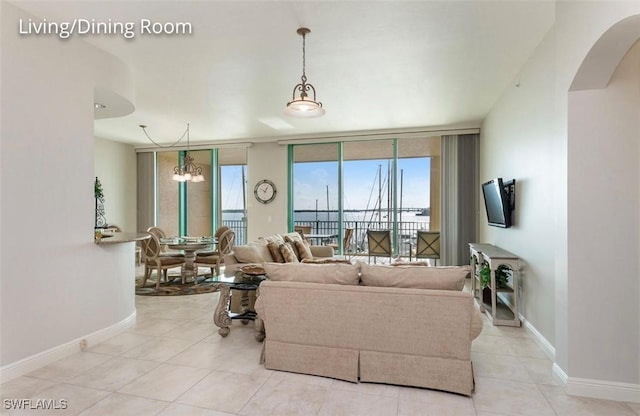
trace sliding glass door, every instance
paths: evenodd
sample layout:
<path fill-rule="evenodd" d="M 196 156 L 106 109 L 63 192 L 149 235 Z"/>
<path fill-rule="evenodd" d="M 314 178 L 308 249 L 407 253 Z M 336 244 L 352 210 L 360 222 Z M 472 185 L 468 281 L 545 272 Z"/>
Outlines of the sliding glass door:
<path fill-rule="evenodd" d="M 296 227 L 307 227 L 307 234 L 314 236 L 310 238 L 314 244 L 335 243 L 339 230 L 339 168 L 339 145 L 335 143 L 323 144 L 303 145 L 295 146 L 293 153 L 293 163 L 292 170 L 293 178 L 291 195 L 293 210 L 292 216 L 293 222 L 292 231 Z"/>
<path fill-rule="evenodd" d="M 219 205 L 220 213 L 218 217 L 220 218 L 219 224 L 229 227 L 235 232 L 235 244 L 246 244 L 247 227 L 246 216 L 246 200 L 247 196 L 246 181 L 247 174 L 246 155 L 246 150 L 243 148 L 218 149 L 219 181 Z"/>
<path fill-rule="evenodd" d="M 312 225 L 312 233 L 341 236 L 335 240 L 343 251 L 348 249 L 350 253 L 364 253 L 368 251 L 366 233 L 370 230 L 391 230 L 394 254 L 408 256 L 416 237 L 417 230 L 438 230 L 439 222 L 439 210 L 433 204 L 439 204 L 439 171 L 440 137 L 414 139 L 358 141 L 324 144 L 292 145 L 291 214 L 292 226 Z M 353 229 L 349 247 L 342 247 L 342 237 L 347 229 Z"/>

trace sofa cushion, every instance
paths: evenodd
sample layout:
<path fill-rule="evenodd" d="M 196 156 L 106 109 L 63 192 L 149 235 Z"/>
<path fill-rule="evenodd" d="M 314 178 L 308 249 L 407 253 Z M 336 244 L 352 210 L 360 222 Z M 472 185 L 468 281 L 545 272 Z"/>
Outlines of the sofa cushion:
<path fill-rule="evenodd" d="M 267 246 L 269 251 L 272 257 L 274 262 L 280 263 L 284 263 L 285 262 L 284 258 L 281 253 L 280 248 L 280 244 L 284 244 L 273 241 L 272 241 L 267 244 Z"/>
<path fill-rule="evenodd" d="M 368 286 L 393 287 L 427 289 L 452 290 L 462 290 L 464 286 L 465 280 L 469 272 L 469 268 L 464 266 L 454 267 L 426 267 L 404 266 L 370 265 L 363 263 L 361 265 L 361 276 L 362 284 Z"/>
<path fill-rule="evenodd" d="M 255 247 L 255 249 L 259 252 L 261 257 L 263 258 L 263 262 L 270 262 L 274 261 L 274 260 L 267 245 L 267 242 L 263 241 L 255 241 L 257 242 L 252 242 L 247 245 L 249 245 Z"/>
<path fill-rule="evenodd" d="M 299 261 L 291 243 L 287 242 L 285 243 L 280 245 L 279 248 L 282 255 L 286 263 L 298 263 Z"/>
<path fill-rule="evenodd" d="M 331 264 L 283 263 L 285 264 L 273 263 L 264 263 L 263 266 L 267 275 L 270 280 L 279 281 L 293 281 L 313 283 L 328 283 L 348 285 L 359 285 L 359 265 L 337 263 Z"/>
<path fill-rule="evenodd" d="M 273 261 L 269 254 L 269 258 L 265 258 L 260 250 L 256 246 L 252 245 L 240 245 L 233 247 L 233 251 L 236 258 L 239 263 L 261 263 L 267 261 Z"/>
<path fill-rule="evenodd" d="M 312 245 L 309 247 L 310 249 L 314 259 L 323 258 L 332 258 L 334 255 L 334 251 L 333 247 L 329 246 L 322 246 Z"/>
<path fill-rule="evenodd" d="M 391 264 L 393 266 L 429 266 L 429 263 L 426 261 L 406 261 L 398 260 Z"/>

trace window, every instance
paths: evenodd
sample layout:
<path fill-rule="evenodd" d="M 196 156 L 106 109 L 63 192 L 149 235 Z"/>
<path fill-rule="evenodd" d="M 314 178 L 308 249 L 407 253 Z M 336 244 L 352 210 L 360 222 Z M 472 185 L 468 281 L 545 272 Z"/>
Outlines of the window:
<path fill-rule="evenodd" d="M 292 172 L 292 227 L 298 225 L 312 225 L 312 234 L 344 235 L 345 228 L 353 228 L 352 246 L 347 248 L 352 252 L 366 252 L 366 229 L 389 229 L 393 231 L 394 252 L 407 256 L 419 229 L 435 229 L 439 224 L 439 209 L 431 207 L 439 203 L 439 171 L 440 137 L 416 139 L 361 141 L 325 144 L 293 145 Z M 342 244 L 338 237 L 335 242 Z"/>
<path fill-rule="evenodd" d="M 246 148 L 230 148 L 189 151 L 196 164 L 200 167 L 205 178 L 205 182 L 176 182 L 172 180 L 173 169 L 185 152 L 157 152 L 156 175 L 157 186 L 156 193 L 156 205 L 157 225 L 169 235 L 186 235 L 197 236 L 212 235 L 219 226 L 226 225 L 236 233 L 236 244 L 243 244 L 246 240 Z"/>

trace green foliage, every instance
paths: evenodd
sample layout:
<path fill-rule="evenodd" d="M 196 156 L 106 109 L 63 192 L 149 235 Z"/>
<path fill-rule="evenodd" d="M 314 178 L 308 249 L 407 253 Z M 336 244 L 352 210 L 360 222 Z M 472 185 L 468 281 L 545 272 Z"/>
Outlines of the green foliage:
<path fill-rule="evenodd" d="M 102 186 L 98 178 L 98 177 L 95 178 L 94 187 L 94 196 L 96 199 L 101 198 L 104 196 Z"/>
<path fill-rule="evenodd" d="M 508 266 L 500 265 L 496 270 L 495 274 L 496 284 L 496 288 L 504 288 L 508 286 L 509 272 Z M 491 271 L 489 266 L 487 262 L 483 263 L 479 273 L 481 286 L 483 288 L 490 286 L 491 278 Z"/>

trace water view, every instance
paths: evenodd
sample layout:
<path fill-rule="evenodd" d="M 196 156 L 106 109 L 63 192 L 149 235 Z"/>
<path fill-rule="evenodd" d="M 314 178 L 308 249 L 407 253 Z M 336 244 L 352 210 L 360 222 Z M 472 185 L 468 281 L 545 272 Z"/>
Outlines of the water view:
<path fill-rule="evenodd" d="M 353 211 L 344 211 L 343 228 L 354 228 L 351 252 L 366 252 L 366 229 L 393 229 L 393 214 L 386 211 L 370 210 L 355 210 Z M 398 228 L 398 245 L 400 254 L 407 255 L 411 243 L 415 243 L 417 230 L 428 230 L 430 226 L 429 209 L 414 209 L 397 213 Z M 294 224 L 311 226 L 312 234 L 338 236 L 338 221 L 339 217 L 337 211 L 316 211 L 303 210 L 294 212 Z M 227 210 L 222 213 L 224 224 L 236 230 L 238 244 L 245 244 L 244 233 L 245 226 L 243 212 L 238 210 Z M 332 237 L 332 242 L 337 242 L 336 237 Z"/>

